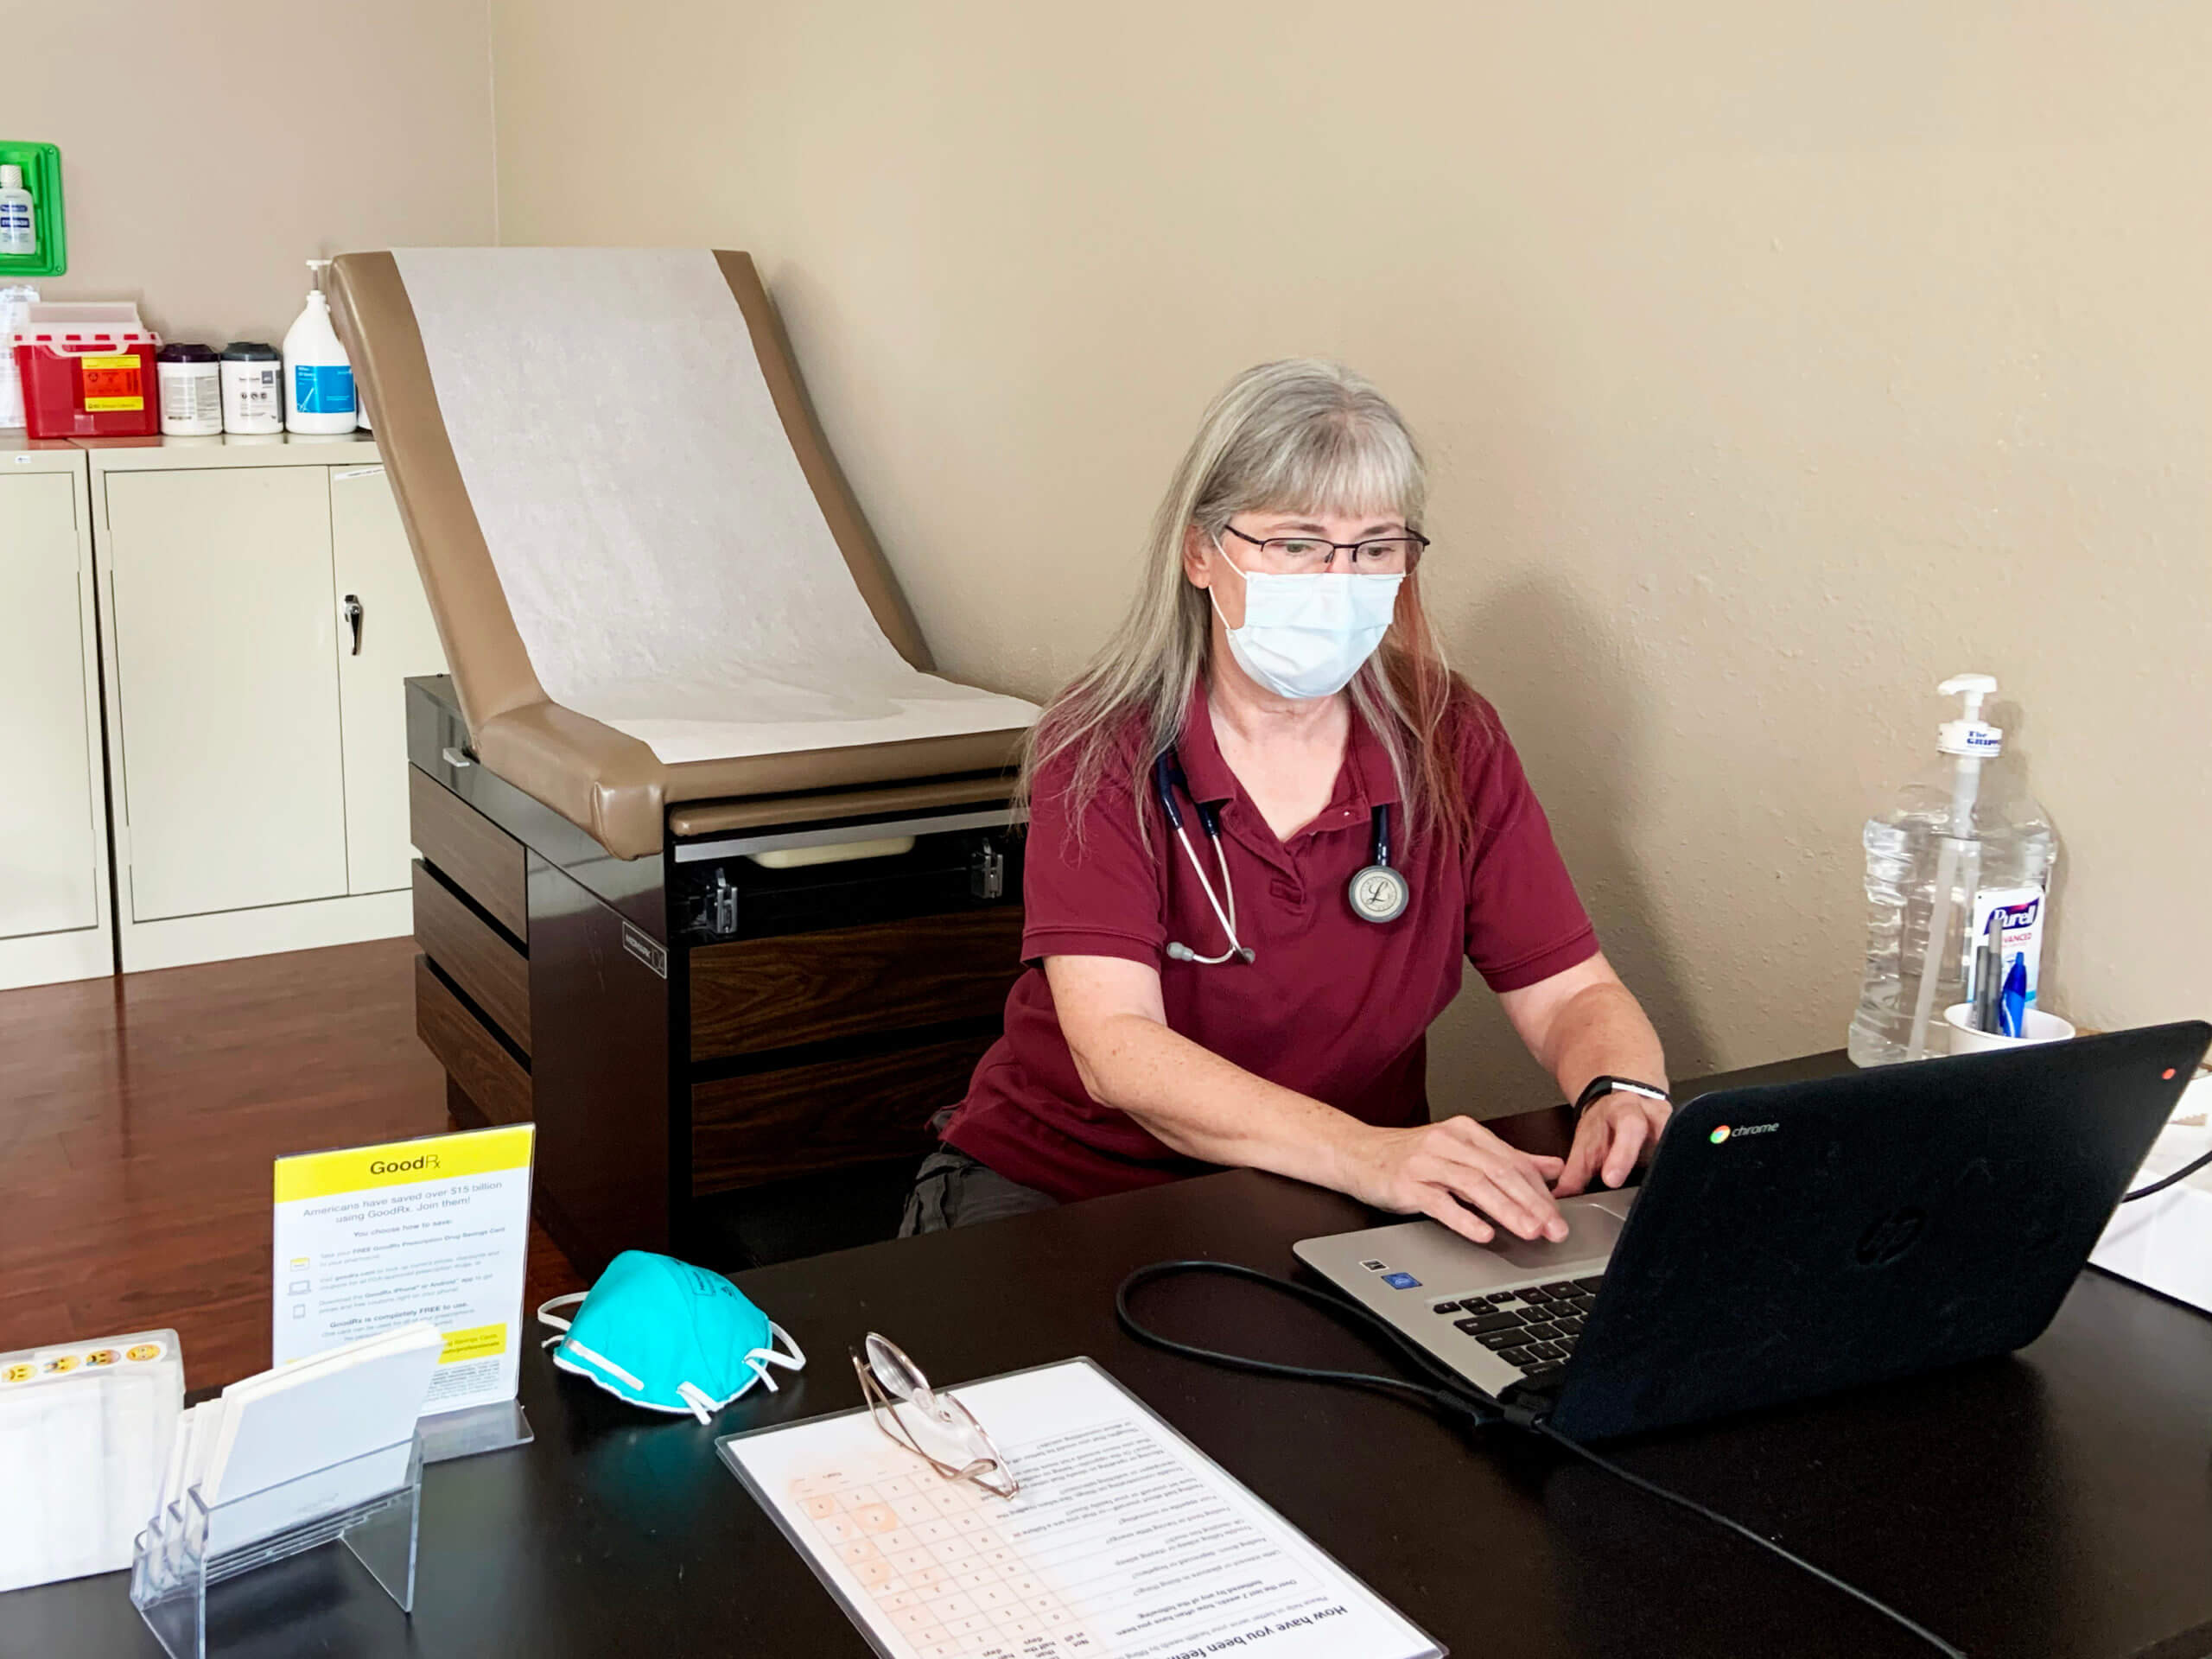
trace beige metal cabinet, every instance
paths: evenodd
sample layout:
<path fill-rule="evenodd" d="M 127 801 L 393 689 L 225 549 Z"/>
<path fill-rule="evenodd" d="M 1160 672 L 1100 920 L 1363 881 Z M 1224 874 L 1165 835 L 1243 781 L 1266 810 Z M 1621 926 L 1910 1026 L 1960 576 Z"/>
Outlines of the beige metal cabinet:
<path fill-rule="evenodd" d="M 333 568 L 341 625 L 338 667 L 345 800 L 348 891 L 358 895 L 410 887 L 413 849 L 410 843 L 404 679 L 446 671 L 442 649 L 399 515 L 382 465 L 331 468 L 328 473 Z"/>
<path fill-rule="evenodd" d="M 340 896 L 347 893 L 344 779 L 340 746 L 336 620 L 331 597 L 328 483 L 321 467 L 254 467 L 114 474 L 106 480 L 107 564 L 115 645 L 119 881 L 126 915 L 137 923 Z"/>
<path fill-rule="evenodd" d="M 0 988 L 92 976 L 113 971 L 92 559 L 84 456 L 71 445 L 29 443 L 0 441 Z"/>
<path fill-rule="evenodd" d="M 408 675 L 444 671 L 432 620 L 372 442 L 343 439 L 321 442 L 169 441 L 161 445 L 91 448 L 107 652 L 119 938 L 125 970 L 404 934 L 411 929 L 403 683 Z"/>

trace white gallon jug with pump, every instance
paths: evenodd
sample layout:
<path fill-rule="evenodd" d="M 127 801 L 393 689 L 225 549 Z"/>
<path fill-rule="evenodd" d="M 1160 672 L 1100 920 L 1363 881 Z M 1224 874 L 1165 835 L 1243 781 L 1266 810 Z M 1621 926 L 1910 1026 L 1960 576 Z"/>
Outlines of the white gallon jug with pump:
<path fill-rule="evenodd" d="M 2003 732 L 1981 718 L 1983 703 L 1998 688 L 1988 675 L 1964 674 L 1943 682 L 1940 694 L 1964 697 L 1963 715 L 1938 728 L 1939 763 L 1906 786 L 1890 811 L 1868 820 L 1864 827 L 1869 931 L 1861 998 L 1848 1034 L 1848 1056 L 1861 1067 L 1946 1053 L 1945 1007 L 1972 1000 L 1974 950 L 1996 910 L 2004 910 L 2002 962 L 2024 957 L 2031 1007 L 2037 989 L 2056 836 L 2047 817 L 2020 785 L 2016 768 L 2002 765 Z"/>
<path fill-rule="evenodd" d="M 328 260 L 308 260 L 313 276 L 306 306 L 286 334 L 282 346 L 286 430 L 297 434 L 344 434 L 354 430 L 357 420 L 356 397 L 350 360 L 335 332 L 321 284 L 321 272 L 328 267 Z"/>

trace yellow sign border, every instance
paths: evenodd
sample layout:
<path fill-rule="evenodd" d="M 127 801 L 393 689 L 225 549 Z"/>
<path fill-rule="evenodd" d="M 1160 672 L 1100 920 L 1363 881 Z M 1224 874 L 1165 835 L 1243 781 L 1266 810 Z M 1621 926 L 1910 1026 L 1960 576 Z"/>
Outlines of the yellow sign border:
<path fill-rule="evenodd" d="M 531 1164 L 534 1145 L 534 1124 L 524 1123 L 365 1147 L 294 1155 L 274 1160 L 274 1196 L 277 1205 L 524 1168 Z"/>

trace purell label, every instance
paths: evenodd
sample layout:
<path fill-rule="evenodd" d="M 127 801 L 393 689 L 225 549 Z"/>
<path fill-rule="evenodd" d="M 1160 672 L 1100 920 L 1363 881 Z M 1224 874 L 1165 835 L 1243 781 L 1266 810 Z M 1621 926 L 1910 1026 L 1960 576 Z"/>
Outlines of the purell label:
<path fill-rule="evenodd" d="M 2039 986 L 2039 964 L 2045 895 L 2038 887 L 2022 887 L 1979 890 L 1975 895 L 1964 962 L 1964 990 L 1968 1001 L 1974 1000 L 1978 988 L 1974 982 L 1974 950 L 1986 933 L 1992 914 L 2000 909 L 2004 912 L 2000 975 L 2008 973 L 2015 958 L 2025 957 L 2028 1004 L 2035 1004 Z"/>

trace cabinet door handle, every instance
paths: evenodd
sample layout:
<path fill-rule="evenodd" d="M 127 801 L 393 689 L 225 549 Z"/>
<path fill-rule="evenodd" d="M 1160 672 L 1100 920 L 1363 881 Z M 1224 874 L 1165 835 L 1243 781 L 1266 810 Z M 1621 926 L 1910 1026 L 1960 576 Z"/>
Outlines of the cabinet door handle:
<path fill-rule="evenodd" d="M 361 654 L 363 639 L 365 609 L 358 595 L 348 594 L 344 597 L 343 613 L 351 629 L 352 637 L 351 655 L 357 657 Z"/>
<path fill-rule="evenodd" d="M 474 759 L 460 747 L 454 746 L 444 746 L 441 751 L 442 758 L 448 766 L 456 769 L 466 768 L 475 764 Z"/>
<path fill-rule="evenodd" d="M 332 474 L 334 481 L 341 481 L 365 477 L 383 477 L 385 470 L 382 465 L 373 465 L 362 467 L 338 470 Z"/>

